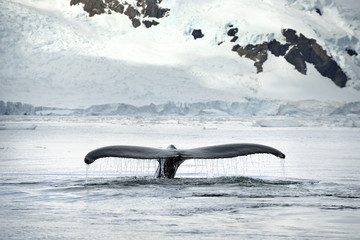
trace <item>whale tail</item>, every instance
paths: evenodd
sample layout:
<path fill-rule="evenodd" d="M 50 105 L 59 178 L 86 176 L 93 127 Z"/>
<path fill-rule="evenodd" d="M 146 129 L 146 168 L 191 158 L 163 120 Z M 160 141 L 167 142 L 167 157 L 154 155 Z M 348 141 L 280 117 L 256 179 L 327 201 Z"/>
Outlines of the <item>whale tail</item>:
<path fill-rule="evenodd" d="M 123 145 L 109 146 L 96 149 L 90 152 L 86 155 L 84 160 L 86 164 L 90 164 L 99 158 L 112 157 L 144 159 L 158 159 L 159 165 L 156 171 L 155 176 L 159 178 L 174 178 L 178 168 L 185 160 L 192 159 L 206 159 L 229 158 L 240 156 L 244 156 L 252 154 L 271 154 L 280 158 L 285 158 L 285 154 L 274 148 L 269 146 L 249 143 L 238 143 L 236 144 L 228 144 L 211 146 L 189 149 L 177 149 L 174 145 L 170 145 L 167 149 L 163 149 L 135 146 L 129 146 Z"/>

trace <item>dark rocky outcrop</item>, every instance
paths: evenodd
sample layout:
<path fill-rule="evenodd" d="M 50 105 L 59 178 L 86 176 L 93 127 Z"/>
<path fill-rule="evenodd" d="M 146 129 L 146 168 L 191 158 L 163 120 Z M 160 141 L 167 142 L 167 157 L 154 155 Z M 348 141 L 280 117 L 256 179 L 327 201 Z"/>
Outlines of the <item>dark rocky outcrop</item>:
<path fill-rule="evenodd" d="M 357 56 L 358 54 L 355 50 L 348 48 L 345 49 L 348 54 L 348 55 L 353 56 Z"/>
<path fill-rule="evenodd" d="M 255 61 L 254 65 L 257 69 L 257 73 L 262 72 L 263 70 L 262 66 L 263 64 L 267 59 L 268 44 L 265 41 L 265 43 L 254 45 L 252 45 L 250 44 L 244 47 L 239 46 L 237 50 L 237 52 L 242 58 L 243 56 L 252 60 Z"/>
<path fill-rule="evenodd" d="M 142 9 L 141 13 L 145 16 L 143 17 L 147 17 L 158 18 L 156 19 L 162 18 L 169 15 L 168 14 L 168 13 L 170 9 L 160 8 L 158 4 L 159 4 L 163 1 L 161 0 L 138 0 L 137 2 L 137 6 L 142 8 Z"/>
<path fill-rule="evenodd" d="M 278 41 L 274 39 L 268 43 L 268 48 L 270 52 L 274 55 L 278 57 L 280 56 L 284 56 L 288 50 L 290 45 L 291 44 L 282 44 Z"/>
<path fill-rule="evenodd" d="M 154 20 L 150 21 L 148 20 L 144 20 L 143 23 L 144 24 L 146 28 L 150 28 L 151 26 L 155 26 L 159 24 L 160 23 Z"/>
<path fill-rule="evenodd" d="M 197 38 L 201 38 L 204 37 L 204 34 L 203 34 L 201 29 L 195 29 L 192 31 L 192 35 L 196 41 Z"/>
<path fill-rule="evenodd" d="M 282 33 L 286 40 L 287 44 L 282 44 L 278 41 L 274 39 L 274 40 L 255 45 L 249 44 L 246 46 L 235 45 L 232 50 L 237 52 L 240 56 L 248 58 L 255 61 L 255 66 L 257 69 L 257 74 L 263 71 L 262 65 L 267 59 L 267 52 L 269 51 L 277 57 L 282 56 L 291 64 L 295 67 L 296 70 L 303 74 L 307 74 L 307 68 L 306 63 L 313 64 L 316 70 L 323 76 L 331 79 L 338 87 L 345 87 L 346 83 L 348 79 L 346 75 L 332 57 L 327 55 L 327 52 L 313 39 L 306 38 L 303 34 L 297 35 L 295 30 L 291 29 L 283 29 Z"/>
<path fill-rule="evenodd" d="M 124 13 L 127 16 L 132 20 L 133 19 L 136 17 L 140 16 L 140 12 L 136 10 L 133 6 L 129 5 Z"/>
<path fill-rule="evenodd" d="M 294 65 L 299 72 L 303 73 L 304 69 L 303 64 L 305 61 L 314 65 L 316 69 L 322 76 L 330 78 L 337 86 L 341 87 L 345 87 L 346 83 L 348 79 L 346 75 L 340 67 L 332 57 L 328 56 L 326 51 L 317 43 L 315 39 L 310 39 L 301 34 L 298 36 L 296 35 L 296 31 L 291 29 L 284 29 L 282 32 L 286 38 L 287 42 L 295 46 L 293 47 L 299 51 L 300 55 L 297 56 L 298 60 L 291 62 L 287 59 L 292 59 L 291 57 L 285 58 L 288 62 Z M 303 59 L 300 62 L 299 58 Z"/>
<path fill-rule="evenodd" d="M 322 15 L 322 11 L 318 8 L 315 9 L 316 13 L 318 13 L 321 17 Z"/>
<path fill-rule="evenodd" d="M 296 31 L 292 29 L 284 29 L 282 30 L 282 34 L 286 39 L 286 40 L 289 44 L 293 45 L 297 44 L 298 40 L 298 36 L 296 35 Z"/>
<path fill-rule="evenodd" d="M 88 12 L 90 17 L 94 16 L 96 14 L 100 14 L 105 13 L 105 5 L 103 1 L 101 0 L 71 0 L 70 3 L 70 5 L 76 5 L 80 3 L 83 3 L 84 5 L 84 11 Z"/>
<path fill-rule="evenodd" d="M 232 51 L 237 52 L 237 50 L 241 47 L 239 46 L 241 45 L 237 44 L 233 46 Z"/>
<path fill-rule="evenodd" d="M 294 65 L 296 70 L 305 75 L 307 71 L 307 69 L 306 64 L 300 52 L 297 48 L 298 47 L 292 47 L 288 53 L 284 56 L 287 61 L 291 64 Z"/>
<path fill-rule="evenodd" d="M 227 36 L 232 37 L 230 41 L 231 42 L 235 42 L 237 41 L 239 37 L 237 36 L 238 30 L 238 28 L 233 26 L 232 24 L 228 24 L 227 27 L 230 28 L 227 32 Z"/>
<path fill-rule="evenodd" d="M 69 5 L 76 5 L 80 3 L 84 4 L 84 11 L 88 12 L 90 17 L 91 17 L 97 14 L 101 14 L 106 13 L 111 14 L 111 11 L 122 14 L 128 16 L 132 23 L 135 28 L 141 26 L 140 17 L 141 16 L 144 18 L 157 18 L 157 19 L 168 16 L 170 9 L 162 8 L 158 5 L 163 1 L 161 0 L 137 0 L 135 7 L 126 2 L 121 4 L 118 0 L 71 0 Z M 156 26 L 159 22 L 152 20 L 152 21 L 144 19 L 143 21 L 144 25 L 148 28 L 152 26 Z"/>
<path fill-rule="evenodd" d="M 230 36 L 234 37 L 238 31 L 238 28 L 232 28 L 228 30 L 227 35 Z"/>
<path fill-rule="evenodd" d="M 134 28 L 136 28 L 140 26 L 141 24 L 140 20 L 136 18 L 134 18 L 130 21 L 132 21 L 132 24 Z"/>
<path fill-rule="evenodd" d="M 109 8 L 114 11 L 118 13 L 123 14 L 125 9 L 125 6 L 121 4 L 120 5 L 117 1 L 113 1 L 113 2 L 109 4 Z"/>
<path fill-rule="evenodd" d="M 236 42 L 238 38 L 238 36 L 234 36 L 231 40 L 231 42 Z"/>

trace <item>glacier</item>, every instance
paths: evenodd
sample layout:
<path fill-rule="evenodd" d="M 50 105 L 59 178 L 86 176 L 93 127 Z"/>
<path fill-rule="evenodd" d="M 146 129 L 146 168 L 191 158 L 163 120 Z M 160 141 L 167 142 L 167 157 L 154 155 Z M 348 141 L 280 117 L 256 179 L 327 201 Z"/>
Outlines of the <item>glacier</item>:
<path fill-rule="evenodd" d="M 268 127 L 360 127 L 360 102 L 341 103 L 339 102 L 324 102 L 316 100 L 291 101 L 277 100 L 263 100 L 255 98 L 245 98 L 240 102 L 234 102 L 216 101 L 187 103 L 175 102 L 170 102 L 163 104 L 151 104 L 139 106 L 123 103 L 119 103 L 95 105 L 85 108 L 61 108 L 34 106 L 27 104 L 0 101 L 0 121 L 4 124 L 3 129 L 13 128 L 10 119 L 18 118 L 25 115 L 32 117 L 52 117 L 62 116 L 67 118 L 100 117 L 120 118 L 125 119 L 144 119 L 148 118 L 156 123 L 160 119 L 178 119 L 179 123 L 183 120 L 188 121 L 201 119 L 205 122 L 210 121 L 230 122 L 237 121 L 241 122 L 243 126 Z M 209 130 L 209 128 L 204 128 L 204 130 Z"/>

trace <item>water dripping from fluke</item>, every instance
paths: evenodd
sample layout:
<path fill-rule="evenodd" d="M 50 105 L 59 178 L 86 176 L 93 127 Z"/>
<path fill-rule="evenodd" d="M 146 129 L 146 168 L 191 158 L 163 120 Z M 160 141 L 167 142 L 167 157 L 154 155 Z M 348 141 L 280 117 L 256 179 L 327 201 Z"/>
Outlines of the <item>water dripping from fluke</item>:
<path fill-rule="evenodd" d="M 85 184 L 89 183 L 88 182 L 88 178 L 90 165 L 87 164 L 86 167 L 86 173 Z"/>
<path fill-rule="evenodd" d="M 174 178 L 179 167 L 184 161 L 192 159 L 212 160 L 215 159 L 216 163 L 215 165 L 218 166 L 221 159 L 234 158 L 240 156 L 246 156 L 254 154 L 271 154 L 282 159 L 285 159 L 285 154 L 272 147 L 258 144 L 246 143 L 236 143 L 234 144 L 227 144 L 219 145 L 188 149 L 178 149 L 171 145 L 165 149 L 146 147 L 122 145 L 108 146 L 96 149 L 90 152 L 86 155 L 84 160 L 87 165 L 89 165 L 96 161 L 97 159 L 113 157 L 125 159 L 125 166 L 129 165 L 132 166 L 129 172 L 135 169 L 144 169 L 144 166 L 134 165 L 134 160 L 138 161 L 149 160 L 158 160 L 158 166 L 154 177 L 161 178 Z M 226 166 L 222 161 L 222 169 L 226 174 L 229 166 Z M 116 168 L 110 162 L 106 162 L 106 167 Z M 211 166 L 212 171 L 215 167 Z M 86 178 L 88 177 L 88 169 Z"/>

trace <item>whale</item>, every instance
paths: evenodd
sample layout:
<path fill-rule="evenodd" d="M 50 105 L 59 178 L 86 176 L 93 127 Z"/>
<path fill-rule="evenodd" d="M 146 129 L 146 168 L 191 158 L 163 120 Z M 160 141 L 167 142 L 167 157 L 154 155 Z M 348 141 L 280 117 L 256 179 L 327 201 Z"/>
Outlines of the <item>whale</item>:
<path fill-rule="evenodd" d="M 89 165 L 98 159 L 112 157 L 138 159 L 153 159 L 157 160 L 159 164 L 155 173 L 155 177 L 160 178 L 167 178 L 171 179 L 175 177 L 178 167 L 185 161 L 191 159 L 217 159 L 232 158 L 240 156 L 245 156 L 253 154 L 270 154 L 283 159 L 285 158 L 285 154 L 275 148 L 265 145 L 250 143 L 233 143 L 231 144 L 226 144 L 186 149 L 178 149 L 173 145 L 171 145 L 166 148 L 156 148 L 139 146 L 125 145 L 115 145 L 98 148 L 87 153 L 84 159 L 84 162 Z"/>

